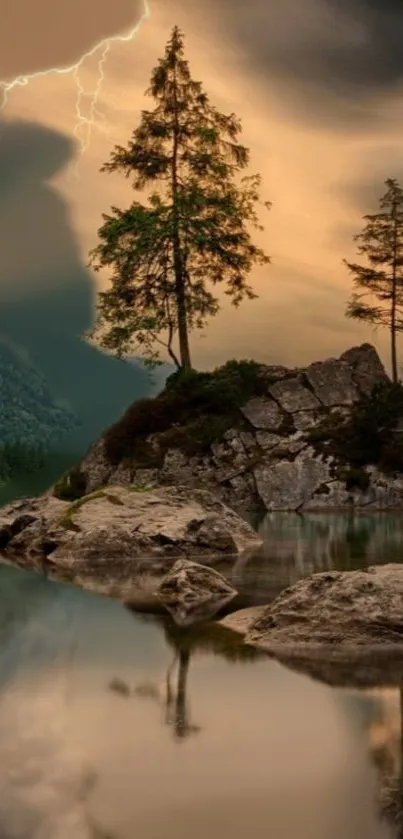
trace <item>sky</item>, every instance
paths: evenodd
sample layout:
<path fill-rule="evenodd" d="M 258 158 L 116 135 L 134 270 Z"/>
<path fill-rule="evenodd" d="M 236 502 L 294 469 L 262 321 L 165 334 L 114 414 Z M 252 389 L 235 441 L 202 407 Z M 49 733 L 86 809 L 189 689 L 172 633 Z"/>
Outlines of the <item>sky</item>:
<path fill-rule="evenodd" d="M 363 213 L 375 211 L 387 177 L 403 178 L 403 61 L 402 57 L 403 13 L 400 0 L 260 0 L 150 0 L 148 9 L 141 0 L 86 0 L 84 14 L 82 1 L 20 0 L 18 4 L 9 3 L 0 28 L 0 77 L 5 100 L 0 116 L 1 245 L 7 243 L 0 268 L 0 303 L 2 308 L 54 296 L 64 276 L 60 320 L 70 307 L 78 329 L 87 325 L 98 288 L 107 286 L 107 277 L 93 277 L 86 268 L 89 249 L 95 245 L 102 215 L 112 204 L 127 207 L 134 196 L 124 177 L 99 173 L 115 143 L 126 144 L 143 108 L 153 106 L 144 96 L 153 66 L 162 55 L 173 24 L 181 27 L 193 76 L 202 81 L 211 101 L 223 111 L 236 113 L 243 121 L 243 141 L 251 151 L 250 171 L 263 174 L 262 198 L 272 201 L 272 209 L 262 217 L 266 229 L 255 238 L 272 257 L 272 265 L 254 270 L 251 280 L 259 297 L 235 310 L 224 299 L 221 312 L 201 335 L 192 336 L 194 365 L 210 369 L 231 357 L 255 358 L 267 363 L 297 365 L 339 354 L 354 344 L 370 339 L 388 365 L 388 336 L 346 319 L 344 313 L 352 282 L 341 260 L 357 255 L 352 236 L 361 230 Z M 99 90 L 91 127 L 91 95 L 82 96 L 77 109 L 77 91 L 91 92 Z M 114 38 L 99 70 L 104 47 L 96 48 L 97 42 Z M 72 251 L 79 272 L 72 272 L 69 298 L 70 259 Z M 72 66 L 71 72 L 45 72 Z"/>

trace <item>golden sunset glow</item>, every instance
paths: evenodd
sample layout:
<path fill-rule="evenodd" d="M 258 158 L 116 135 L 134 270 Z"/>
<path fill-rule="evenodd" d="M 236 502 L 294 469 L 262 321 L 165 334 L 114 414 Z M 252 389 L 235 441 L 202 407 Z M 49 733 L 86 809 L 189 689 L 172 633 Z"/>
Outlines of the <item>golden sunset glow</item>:
<path fill-rule="evenodd" d="M 243 141 L 251 150 L 251 170 L 263 175 L 263 197 L 273 202 L 272 210 L 261 217 L 266 231 L 257 238 L 272 257 L 272 266 L 257 270 L 252 280 L 260 298 L 233 310 L 227 303 L 202 336 L 193 336 L 195 365 L 213 367 L 229 357 L 253 357 L 272 363 L 301 364 L 322 356 L 335 355 L 358 341 L 371 340 L 387 363 L 387 336 L 345 319 L 344 311 L 351 283 L 341 259 L 355 255 L 352 235 L 361 229 L 361 216 L 375 208 L 386 178 L 402 171 L 400 146 L 403 116 L 400 106 L 401 85 L 399 77 L 376 79 L 376 67 L 366 86 L 362 81 L 372 37 L 376 39 L 372 4 L 367 0 L 368 15 L 333 9 L 334 4 L 325 0 L 300 4 L 295 0 L 280 5 L 269 0 L 225 0 L 202 4 L 172 0 L 150 0 L 151 17 L 142 24 L 135 40 L 114 44 L 107 57 L 97 111 L 98 115 L 87 148 L 80 158 L 80 136 L 85 145 L 85 127 L 78 132 L 76 159 L 52 180 L 66 201 L 83 262 L 96 241 L 97 228 L 111 204 L 126 206 L 131 198 L 130 185 L 120 177 L 98 173 L 114 144 L 126 142 L 139 119 L 140 108 L 153 106 L 144 96 L 152 69 L 162 53 L 174 23 L 185 32 L 187 54 L 194 78 L 201 79 L 212 101 L 223 111 L 234 111 L 243 120 Z M 30 44 L 26 34 L 15 55 L 12 40 L 16 23 L 10 17 L 8 38 L 3 30 L 0 75 L 8 80 L 13 73 L 41 70 L 40 49 L 48 62 L 72 64 L 101 37 L 129 29 L 142 14 L 142 3 L 119 0 L 112 6 L 105 1 L 88 3 L 82 30 L 79 2 L 71 3 L 71 16 L 61 25 L 42 0 L 31 22 L 35 29 Z M 35 121 L 74 137 L 77 88 L 73 75 L 53 73 L 11 90 L 3 119 Z M 93 91 L 97 86 L 99 53 L 82 64 L 79 78 L 85 90 Z M 332 53 L 340 51 L 340 78 L 332 77 Z M 47 39 L 54 31 L 53 50 L 44 51 L 42 35 L 48 20 Z M 84 111 L 91 101 L 89 96 L 81 101 Z M 355 67 L 347 64 L 356 52 Z M 21 52 L 21 69 L 16 65 Z"/>

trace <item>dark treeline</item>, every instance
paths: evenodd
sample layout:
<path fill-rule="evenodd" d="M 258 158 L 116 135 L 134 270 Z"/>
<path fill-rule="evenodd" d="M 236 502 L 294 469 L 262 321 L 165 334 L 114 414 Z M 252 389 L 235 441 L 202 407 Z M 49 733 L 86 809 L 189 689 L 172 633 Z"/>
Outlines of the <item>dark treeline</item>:
<path fill-rule="evenodd" d="M 34 472 L 43 467 L 45 463 L 47 452 L 43 445 L 37 445 L 20 441 L 0 444 L 0 481 L 2 482 L 10 480 L 22 474 L 29 474 Z"/>

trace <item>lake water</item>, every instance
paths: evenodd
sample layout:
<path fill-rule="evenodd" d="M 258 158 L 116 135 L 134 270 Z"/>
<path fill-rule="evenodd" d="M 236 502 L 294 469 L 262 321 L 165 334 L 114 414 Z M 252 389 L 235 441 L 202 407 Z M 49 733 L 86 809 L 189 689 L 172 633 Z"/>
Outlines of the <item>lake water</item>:
<path fill-rule="evenodd" d="M 403 795 L 400 781 L 401 749 L 400 689 L 381 684 L 370 690 L 334 689 L 290 670 L 244 646 L 228 631 L 211 625 L 182 631 L 160 616 L 137 614 L 111 599 L 0 564 L 0 839 L 193 839 L 242 839 L 248 834 L 266 839 L 383 839 L 403 836 L 399 821 Z M 314 570 L 362 566 L 370 563 L 402 560 L 403 518 L 393 514 L 365 516 L 313 516 L 271 515 L 261 527 L 266 539 L 263 552 L 248 564 L 238 563 L 234 573 L 244 597 L 255 603 L 272 597 L 285 585 Z"/>

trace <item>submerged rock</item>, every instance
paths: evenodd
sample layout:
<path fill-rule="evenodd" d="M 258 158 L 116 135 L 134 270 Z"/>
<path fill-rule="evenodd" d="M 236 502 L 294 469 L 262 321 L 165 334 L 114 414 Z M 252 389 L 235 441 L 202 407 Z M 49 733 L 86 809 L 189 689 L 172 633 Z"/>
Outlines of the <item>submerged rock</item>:
<path fill-rule="evenodd" d="M 12 506 L 4 508 L 1 522 L 2 532 L 7 534 L 3 541 L 5 554 L 12 557 L 25 557 L 74 568 L 119 560 L 133 560 L 143 557 L 162 558 L 237 555 L 246 549 L 260 546 L 262 541 L 247 522 L 206 491 L 195 490 L 191 492 L 187 488 L 169 487 L 146 491 L 130 486 L 116 486 L 88 495 L 71 504 L 48 496 L 25 501 L 23 509 Z"/>
<path fill-rule="evenodd" d="M 267 606 L 255 606 L 241 609 L 231 613 L 221 620 L 219 624 L 226 628 L 241 635 L 245 636 L 254 622 L 266 612 Z"/>
<path fill-rule="evenodd" d="M 220 573 L 213 569 L 187 560 L 178 560 L 157 588 L 156 596 L 169 612 L 178 626 L 188 626 L 197 622 L 210 619 L 237 595 L 237 591 L 225 579 Z"/>

